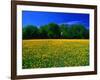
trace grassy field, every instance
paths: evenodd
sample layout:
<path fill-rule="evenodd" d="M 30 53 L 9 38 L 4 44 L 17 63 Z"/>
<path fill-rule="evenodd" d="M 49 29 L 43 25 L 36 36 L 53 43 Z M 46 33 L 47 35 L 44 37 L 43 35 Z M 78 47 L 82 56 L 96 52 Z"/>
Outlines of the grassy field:
<path fill-rule="evenodd" d="M 42 39 L 44 40 L 40 39 L 36 39 L 34 40 L 23 40 L 23 45 L 22 43 L 23 47 L 22 60 L 22 65 L 23 69 L 34 68 L 43 68 L 58 67 L 64 67 L 79 66 L 85 66 L 89 65 L 89 40 L 81 39 L 77 40 L 79 39 L 73 39 L 75 40 L 69 39 Z"/>

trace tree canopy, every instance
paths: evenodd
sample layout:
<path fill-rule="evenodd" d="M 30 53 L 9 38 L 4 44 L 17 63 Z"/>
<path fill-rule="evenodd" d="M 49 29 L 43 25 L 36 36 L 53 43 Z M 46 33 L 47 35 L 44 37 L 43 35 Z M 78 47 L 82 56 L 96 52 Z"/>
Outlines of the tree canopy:
<path fill-rule="evenodd" d="M 43 25 L 39 27 L 32 25 L 28 25 L 24 27 L 23 26 L 22 33 L 23 39 L 39 39 L 37 38 L 44 39 L 88 39 L 89 37 L 89 31 L 86 27 L 81 24 L 72 24 L 74 25 L 63 24 L 59 25 L 55 23 L 48 23 L 50 24 Z"/>

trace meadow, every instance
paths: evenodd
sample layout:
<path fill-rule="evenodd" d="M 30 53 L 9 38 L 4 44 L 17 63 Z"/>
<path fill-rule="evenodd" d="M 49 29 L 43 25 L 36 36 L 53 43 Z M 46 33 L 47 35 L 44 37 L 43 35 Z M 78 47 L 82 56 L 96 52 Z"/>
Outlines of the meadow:
<path fill-rule="evenodd" d="M 68 67 L 81 66 L 85 66 L 89 65 L 89 40 L 87 39 L 33 39 L 29 40 L 23 40 L 22 43 L 23 48 L 22 49 L 22 68 L 25 69 L 38 68 L 42 68 L 59 67 Z"/>

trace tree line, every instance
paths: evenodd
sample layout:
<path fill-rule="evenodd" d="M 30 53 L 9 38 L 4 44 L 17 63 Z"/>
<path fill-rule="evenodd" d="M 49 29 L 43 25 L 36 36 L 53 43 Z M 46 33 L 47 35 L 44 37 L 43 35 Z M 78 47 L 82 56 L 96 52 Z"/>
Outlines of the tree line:
<path fill-rule="evenodd" d="M 72 24 L 74 25 L 63 24 L 59 25 L 55 23 L 48 23 L 50 24 L 43 25 L 39 27 L 32 25 L 28 25 L 22 28 L 22 35 L 23 39 L 89 39 L 89 31 L 86 27 L 81 24 Z"/>

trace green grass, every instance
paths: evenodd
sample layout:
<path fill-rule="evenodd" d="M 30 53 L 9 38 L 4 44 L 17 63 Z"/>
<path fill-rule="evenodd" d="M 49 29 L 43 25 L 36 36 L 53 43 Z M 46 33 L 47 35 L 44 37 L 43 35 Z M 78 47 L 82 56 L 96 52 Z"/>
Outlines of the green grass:
<path fill-rule="evenodd" d="M 23 44 L 22 57 L 22 67 L 23 69 L 38 68 L 43 68 L 58 67 L 65 67 L 80 66 L 85 66 L 89 65 L 89 40 L 85 40 L 79 39 L 80 40 L 76 39 L 78 40 L 62 39 L 38 39 L 34 40 L 23 40 Z"/>

